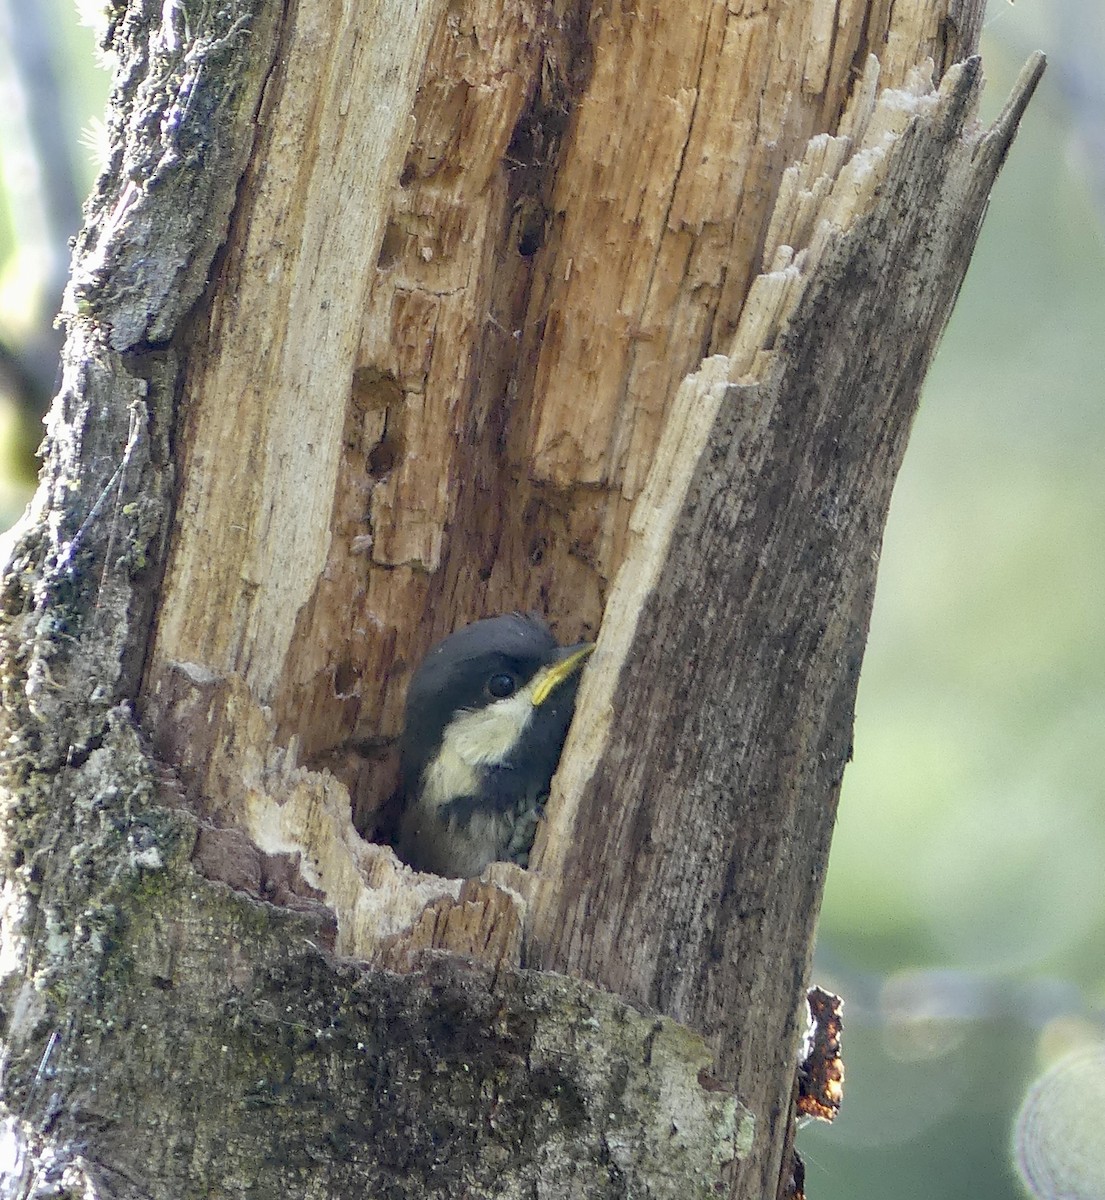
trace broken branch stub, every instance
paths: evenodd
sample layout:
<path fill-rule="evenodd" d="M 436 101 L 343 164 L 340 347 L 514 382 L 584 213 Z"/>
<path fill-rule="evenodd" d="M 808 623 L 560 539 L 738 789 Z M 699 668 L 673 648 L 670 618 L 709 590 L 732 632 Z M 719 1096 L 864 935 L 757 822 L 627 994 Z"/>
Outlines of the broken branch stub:
<path fill-rule="evenodd" d="M 786 1114 L 787 1056 L 792 1056 L 842 774 L 850 755 L 853 709 L 888 504 L 925 374 L 968 264 L 990 190 L 1044 62 L 1036 57 L 992 130 L 974 124 L 982 73 L 977 58 L 953 68 L 934 92 L 917 71 L 905 89 L 860 89 L 842 145 L 814 138 L 789 196 L 823 194 L 815 209 L 797 202 L 778 223 L 728 356 L 711 358 L 681 388 L 632 526 L 635 537 L 612 592 L 533 866 L 539 879 L 526 943 L 529 963 L 582 976 L 702 1031 L 717 1055 L 716 1069 L 755 1113 Z M 743 1166 L 768 1189 L 780 1175 L 767 1150 L 779 1140 L 759 1129 L 756 1150 Z"/>

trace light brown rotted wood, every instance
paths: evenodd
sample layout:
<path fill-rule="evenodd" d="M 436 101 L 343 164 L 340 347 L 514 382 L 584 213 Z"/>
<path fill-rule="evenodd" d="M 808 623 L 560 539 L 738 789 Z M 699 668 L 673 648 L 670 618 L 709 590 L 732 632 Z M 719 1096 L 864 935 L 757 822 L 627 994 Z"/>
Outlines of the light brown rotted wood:
<path fill-rule="evenodd" d="M 914 62 L 957 58 L 973 24 L 940 25 L 937 4 L 896 5 L 893 25 L 880 5 L 478 3 L 424 2 L 395 10 L 297 4 L 260 114 L 257 144 L 187 380 L 181 495 L 145 692 L 151 719 L 174 744 L 187 743 L 201 793 L 222 752 L 207 749 L 209 675 L 268 713 L 264 743 L 294 744 L 299 762 L 330 767 L 356 791 L 365 826 L 394 780 L 382 743 L 396 735 L 408 671 L 431 641 L 467 618 L 513 608 L 540 608 L 568 639 L 594 633 L 625 546 L 626 530 L 678 382 L 731 336 L 760 256 L 766 221 L 784 170 L 814 133 L 834 128 L 868 51 L 889 56 L 882 82 L 892 84 Z M 226 446 L 237 448 L 236 466 L 217 465 Z"/>
<path fill-rule="evenodd" d="M 975 48 L 982 3 L 908 2 L 465 3 L 428 0 L 398 8 L 296 4 L 258 118 L 258 139 L 208 300 L 196 313 L 180 436 L 181 488 L 140 707 L 155 744 L 208 817 L 242 825 L 265 851 L 299 854 L 305 879 L 337 913 L 339 952 L 394 964 L 426 943 L 516 962 L 522 921 L 531 963 L 580 974 L 688 1022 L 708 1036 L 724 1085 L 748 1088 L 764 1130 L 739 1186 L 765 1185 L 779 1172 L 779 1120 L 851 714 L 885 509 L 921 378 L 966 266 L 986 195 L 1020 109 L 988 143 L 971 124 L 978 70 L 946 71 Z M 395 778 L 392 750 L 409 672 L 430 643 L 467 619 L 510 609 L 543 610 L 566 641 L 601 633 L 562 778 L 529 875 L 495 868 L 507 906 L 409 872 L 354 831 L 375 834 Z M 872 311 L 893 313 L 909 361 L 866 350 Z M 907 235 L 936 247 L 935 260 L 913 261 Z"/>

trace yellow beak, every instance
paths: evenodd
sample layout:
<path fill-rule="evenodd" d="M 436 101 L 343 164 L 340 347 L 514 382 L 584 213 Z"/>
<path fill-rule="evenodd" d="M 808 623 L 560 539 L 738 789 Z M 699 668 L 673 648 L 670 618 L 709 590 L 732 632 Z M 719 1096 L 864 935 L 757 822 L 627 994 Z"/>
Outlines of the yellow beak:
<path fill-rule="evenodd" d="M 581 668 L 584 662 L 594 649 L 594 644 L 586 644 L 565 658 L 543 669 L 539 676 L 531 698 L 534 708 L 542 704 L 557 687 Z"/>

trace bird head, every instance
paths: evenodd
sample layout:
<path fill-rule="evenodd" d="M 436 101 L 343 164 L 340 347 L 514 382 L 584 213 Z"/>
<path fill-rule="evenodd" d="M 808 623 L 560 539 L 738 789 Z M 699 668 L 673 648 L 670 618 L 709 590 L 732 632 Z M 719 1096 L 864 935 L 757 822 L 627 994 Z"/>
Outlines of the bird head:
<path fill-rule="evenodd" d="M 402 767 L 405 788 L 414 787 L 434 758 L 446 745 L 455 747 L 460 757 L 473 766 L 504 761 L 531 743 L 539 755 L 546 741 L 558 739 L 557 756 L 572 715 L 580 668 L 593 647 L 590 643 L 561 648 L 544 622 L 534 616 L 514 613 L 475 622 L 453 633 L 433 648 L 413 676 L 407 695 L 402 746 Z"/>
<path fill-rule="evenodd" d="M 427 860 L 417 844 L 437 834 L 432 815 L 439 812 L 458 838 L 465 834 L 458 812 L 495 814 L 502 825 L 543 798 L 556 767 L 573 713 L 581 666 L 593 648 L 589 643 L 561 648 L 543 621 L 530 615 L 511 614 L 474 622 L 435 645 L 414 674 L 408 692 L 401 748 L 404 800 L 407 811 L 417 810 L 417 818 L 408 820 L 407 861 Z"/>

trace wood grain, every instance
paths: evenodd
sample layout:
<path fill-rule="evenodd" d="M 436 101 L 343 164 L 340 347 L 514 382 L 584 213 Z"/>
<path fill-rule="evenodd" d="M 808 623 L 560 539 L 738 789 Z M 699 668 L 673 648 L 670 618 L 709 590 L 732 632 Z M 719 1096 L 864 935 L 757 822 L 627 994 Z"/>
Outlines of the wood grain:
<path fill-rule="evenodd" d="M 836 131 L 867 53 L 912 46 L 884 64 L 883 83 L 893 84 L 928 54 L 940 64 L 960 54 L 972 24 L 942 22 L 943 0 L 899 4 L 661 3 L 473 0 L 348 8 L 329 0 L 304 0 L 289 9 L 211 301 L 197 314 L 179 438 L 182 487 L 143 702 L 149 725 L 197 748 L 197 763 L 230 755 L 229 777 L 265 747 L 218 746 L 175 699 L 180 666 L 244 680 L 252 703 L 266 711 L 267 742 L 296 746 L 301 763 L 334 772 L 353 794 L 358 826 L 371 834 L 396 778 L 390 751 L 410 670 L 432 641 L 470 618 L 515 608 L 543 610 L 566 639 L 594 635 L 627 545 L 629 523 L 679 382 L 709 353 L 727 349 L 761 262 L 767 224 L 786 169 L 816 133 Z M 190 781 L 197 797 L 213 791 L 203 770 Z M 227 446 L 237 446 L 237 464 L 220 466 Z"/>
<path fill-rule="evenodd" d="M 631 551 L 617 580 L 554 794 L 546 841 L 536 852 L 537 891 L 527 949 L 530 964 L 578 974 L 702 1030 L 717 1056 L 716 1070 L 759 1118 L 754 1151 L 740 1166 L 740 1195 L 775 1194 L 801 1010 L 840 785 L 851 750 L 853 709 L 887 508 L 926 370 L 960 286 L 993 181 L 1043 65 L 1034 61 L 995 128 L 979 132 L 973 115 L 982 78 L 978 59 L 951 70 L 936 93 L 917 74 L 908 88 L 882 94 L 870 114 L 855 113 L 858 143 L 828 188 L 807 248 L 796 239 L 786 269 L 761 278 L 780 298 L 774 323 L 760 323 L 758 350 L 737 330 L 735 359 L 713 358 L 681 388 L 647 491 L 638 551 Z"/>

